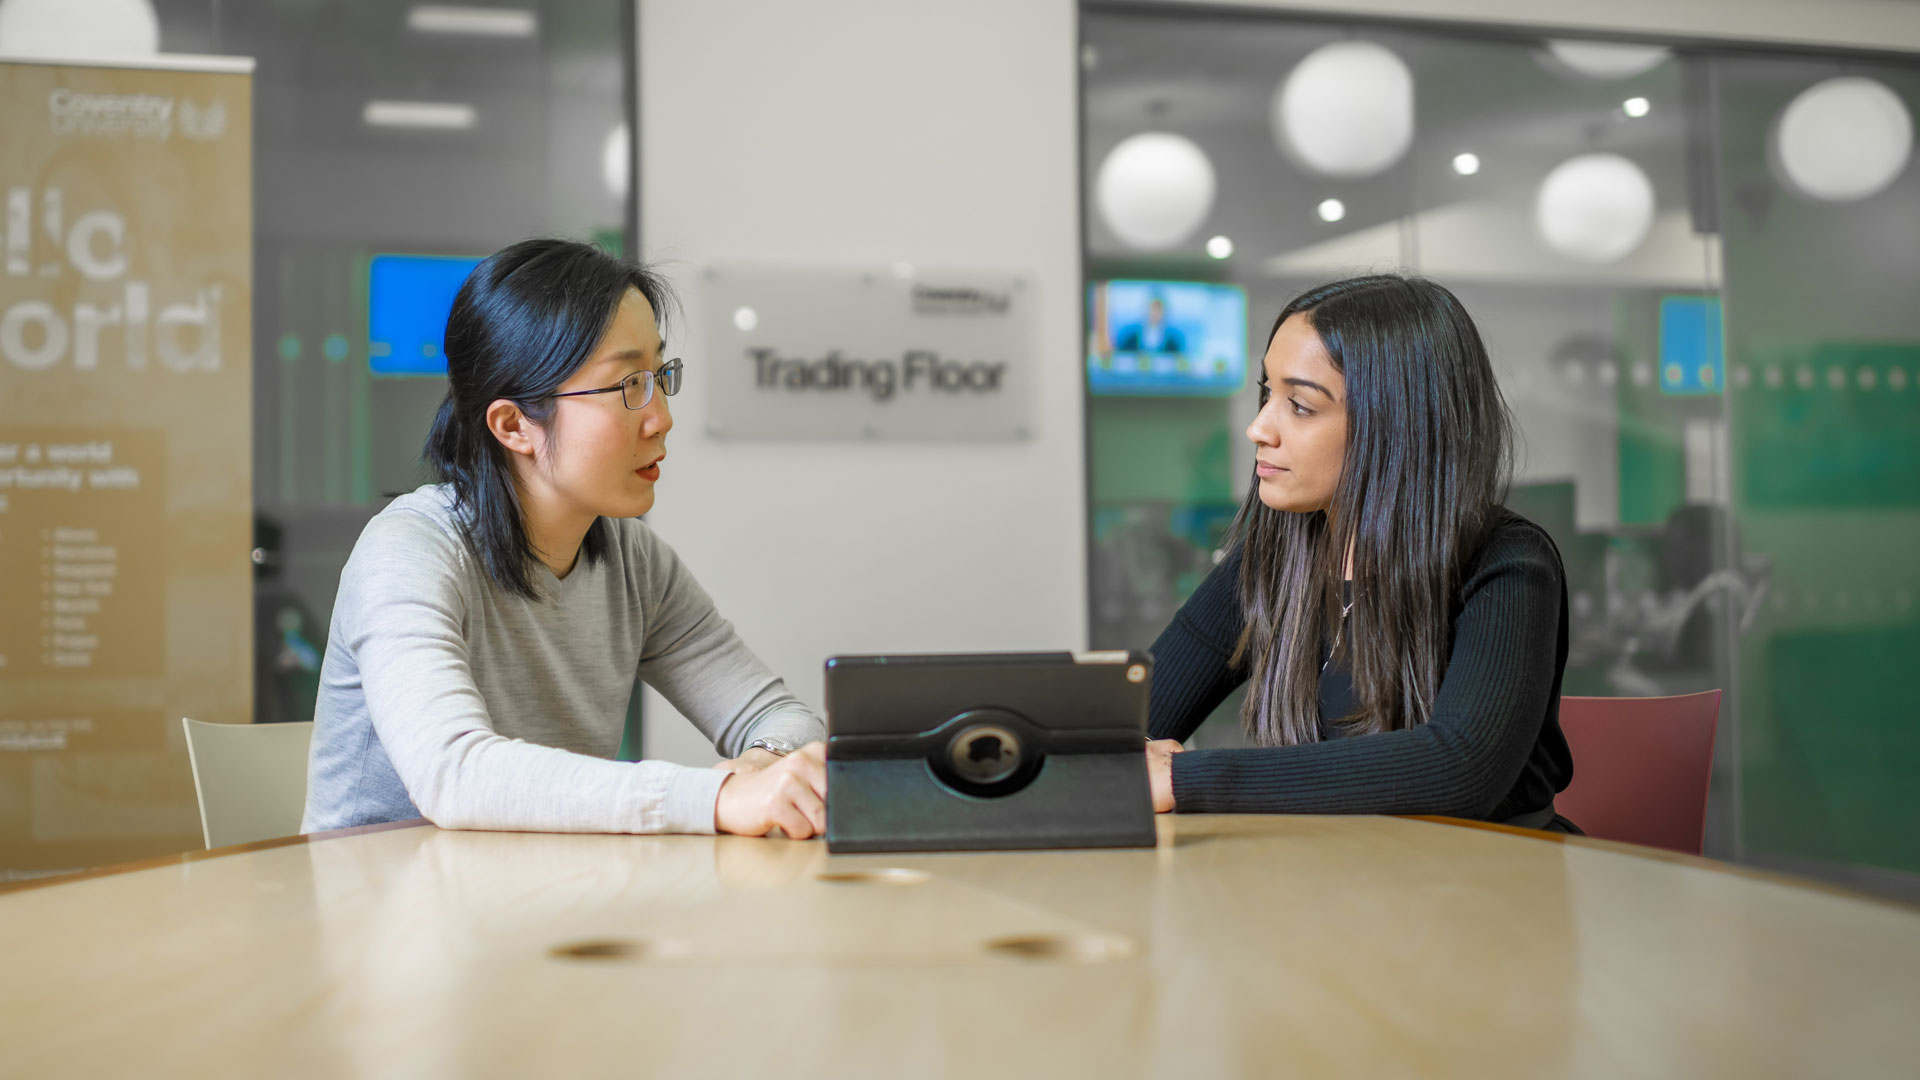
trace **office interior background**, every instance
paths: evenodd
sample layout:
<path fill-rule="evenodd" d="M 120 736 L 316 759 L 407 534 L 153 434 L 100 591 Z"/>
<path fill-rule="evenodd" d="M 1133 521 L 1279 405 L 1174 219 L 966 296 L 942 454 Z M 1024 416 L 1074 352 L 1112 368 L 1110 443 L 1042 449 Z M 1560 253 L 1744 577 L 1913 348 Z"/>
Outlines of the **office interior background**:
<path fill-rule="evenodd" d="M 761 655 L 816 707 L 822 658 L 844 652 L 1145 647 L 1210 567 L 1250 472 L 1251 378 L 1274 311 L 1306 285 L 1363 270 L 1411 268 L 1454 288 L 1480 323 L 1523 438 L 1513 505 L 1553 533 L 1567 566 L 1573 639 L 1566 693 L 1637 697 L 1724 687 L 1706 853 L 1902 896 L 1920 895 L 1920 848 L 1906 791 L 1920 775 L 1920 717 L 1903 682 L 1920 636 L 1920 171 L 1911 161 L 1920 90 L 1920 4 L 1891 0 L 1765 6 L 1702 0 L 1664 5 L 1035 3 L 913 4 L 839 0 L 804 5 L 597 0 L 419 5 L 378 0 L 116 0 L 103 8 L 152 13 L 152 41 L 101 40 L 98 48 L 253 58 L 251 414 L 194 415 L 191 423 L 251 428 L 252 576 L 252 713 L 203 718 L 256 723 L 310 720 L 334 588 L 358 531 L 392 494 L 424 482 L 418 448 L 445 387 L 417 312 L 477 257 L 530 234 L 572 235 L 657 262 L 682 295 L 668 338 L 689 364 L 658 507 L 650 516 Z M 745 263 L 820 273 L 954 269 L 1016 276 L 1033 297 L 1031 416 L 1017 437 L 903 441 L 757 439 L 719 425 L 701 361 L 721 352 L 729 316 L 711 268 Z M 192 783 L 176 717 L 156 713 L 138 746 L 0 740 L 0 875 L 34 876 L 199 846 Z M 701 764 L 713 751 L 657 694 L 636 689 L 632 753 Z M 1207 347 L 1204 368 L 1168 367 L 1118 338 L 1156 317 Z M 1195 737 L 1201 746 L 1236 742 L 1231 702 Z M 0 715 L 19 714 L 18 675 L 0 669 Z"/>

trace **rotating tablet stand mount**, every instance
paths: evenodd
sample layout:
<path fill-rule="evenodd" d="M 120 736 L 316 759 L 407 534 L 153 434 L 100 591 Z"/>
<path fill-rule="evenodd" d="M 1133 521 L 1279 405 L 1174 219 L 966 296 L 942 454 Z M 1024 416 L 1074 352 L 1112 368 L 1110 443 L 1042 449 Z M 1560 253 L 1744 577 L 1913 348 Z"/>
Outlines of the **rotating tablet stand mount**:
<path fill-rule="evenodd" d="M 1047 728 L 1010 709 L 992 706 L 967 709 L 929 729 L 915 733 L 835 735 L 828 741 L 828 845 L 832 852 L 1018 849 L 1153 846 L 1156 838 L 1140 731 L 1129 728 L 1060 730 Z"/>

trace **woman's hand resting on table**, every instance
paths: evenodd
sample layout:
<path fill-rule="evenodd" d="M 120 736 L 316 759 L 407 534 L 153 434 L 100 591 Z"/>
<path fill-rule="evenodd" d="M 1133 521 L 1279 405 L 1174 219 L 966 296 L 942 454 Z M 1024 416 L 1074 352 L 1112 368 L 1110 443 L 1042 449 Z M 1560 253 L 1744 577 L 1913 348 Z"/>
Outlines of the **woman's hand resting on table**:
<path fill-rule="evenodd" d="M 1174 798 L 1171 760 L 1173 754 L 1184 751 L 1184 745 L 1176 740 L 1155 740 L 1147 742 L 1145 748 L 1153 807 L 1155 813 L 1165 813 L 1174 810 Z"/>
<path fill-rule="evenodd" d="M 776 760 L 762 767 L 740 766 L 755 750 L 736 760 L 721 785 L 715 807 L 715 831 L 748 836 L 763 836 L 777 826 L 791 839 L 805 839 L 824 833 L 826 792 L 825 743 L 813 742 L 783 757 L 767 754 Z"/>

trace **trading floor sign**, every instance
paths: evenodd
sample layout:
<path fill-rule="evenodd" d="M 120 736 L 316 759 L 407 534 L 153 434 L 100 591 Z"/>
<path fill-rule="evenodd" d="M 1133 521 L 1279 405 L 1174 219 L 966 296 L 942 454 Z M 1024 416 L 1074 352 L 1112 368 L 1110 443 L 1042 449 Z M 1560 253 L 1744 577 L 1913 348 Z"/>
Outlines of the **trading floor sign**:
<path fill-rule="evenodd" d="M 163 57 L 114 66 L 0 58 L 0 879 L 194 847 L 199 829 L 179 718 L 245 722 L 251 711 L 251 190 L 251 60 Z"/>
<path fill-rule="evenodd" d="M 699 374 L 711 386 L 710 431 L 715 437 L 744 439 L 1017 440 L 1033 434 L 1032 296 L 1024 278 L 1009 274 L 915 272 L 908 267 L 872 270 L 712 267 L 705 276 L 710 356 Z"/>

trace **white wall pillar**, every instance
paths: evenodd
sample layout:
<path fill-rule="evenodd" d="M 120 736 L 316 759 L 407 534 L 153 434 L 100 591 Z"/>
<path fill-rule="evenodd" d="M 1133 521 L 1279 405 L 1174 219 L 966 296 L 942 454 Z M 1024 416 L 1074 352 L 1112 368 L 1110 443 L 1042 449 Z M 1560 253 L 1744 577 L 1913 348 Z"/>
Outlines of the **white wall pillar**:
<path fill-rule="evenodd" d="M 832 652 L 1084 648 L 1086 600 L 1075 5 L 1067 0 L 811 0 L 804 4 L 703 0 L 643 0 L 639 21 L 642 256 L 658 263 L 683 294 L 686 319 L 670 329 L 670 347 L 689 362 L 651 524 L 679 551 L 750 645 L 812 706 L 822 707 L 821 661 Z M 711 438 L 707 431 L 705 301 L 699 270 L 714 262 L 886 267 L 897 262 L 1022 273 L 1037 289 L 1031 358 L 1039 369 L 1035 434 L 1027 442 L 958 444 L 766 442 Z M 645 755 L 696 764 L 714 759 L 703 739 L 658 696 L 648 692 Z"/>

